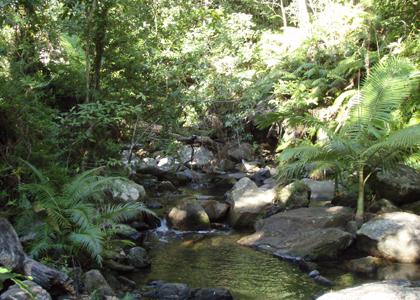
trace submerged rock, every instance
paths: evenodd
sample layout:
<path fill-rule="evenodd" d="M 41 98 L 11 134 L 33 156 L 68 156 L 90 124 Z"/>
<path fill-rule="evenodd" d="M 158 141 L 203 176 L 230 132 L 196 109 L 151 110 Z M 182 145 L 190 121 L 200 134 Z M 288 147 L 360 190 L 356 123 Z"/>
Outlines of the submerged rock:
<path fill-rule="evenodd" d="M 383 265 L 384 261 L 382 259 L 375 257 L 369 256 L 361 258 L 355 259 L 353 259 L 345 262 L 344 265 L 348 270 L 357 273 L 363 273 L 368 274 L 376 272 L 379 266 Z"/>
<path fill-rule="evenodd" d="M 159 286 L 157 291 L 156 293 L 156 297 L 160 300 L 170 300 L 174 299 L 179 300 L 188 300 L 190 297 L 191 291 L 189 287 L 185 284 L 179 283 L 164 283 Z"/>
<path fill-rule="evenodd" d="M 374 300 L 378 299 L 395 300 L 420 300 L 420 287 L 414 287 L 409 281 L 384 281 L 382 282 L 370 283 L 325 294 L 316 300 L 351 300 L 355 299 L 360 300 Z"/>
<path fill-rule="evenodd" d="M 16 284 L 8 288 L 8 290 L 0 295 L 0 300 L 51 300 L 52 298 L 47 291 L 40 286 L 33 282 L 28 280 L 24 280 L 22 284 L 28 290 L 33 294 L 30 295 L 18 285 Z"/>
<path fill-rule="evenodd" d="M 255 247 L 265 246 L 267 251 L 281 257 L 301 257 L 308 260 L 331 260 L 337 258 L 338 254 L 349 246 L 353 239 L 352 235 L 342 229 L 352 217 L 352 213 L 351 209 L 342 207 L 333 207 L 329 208 L 321 207 L 311 207 L 309 208 L 300 208 L 276 214 L 268 218 L 258 221 L 255 227 L 256 232 L 239 240 L 239 244 Z"/>
<path fill-rule="evenodd" d="M 357 244 L 359 248 L 374 256 L 382 257 L 390 260 L 407 263 L 420 262 L 420 216 L 413 214 L 402 212 L 394 212 L 380 215 L 364 224 L 357 232 Z"/>
<path fill-rule="evenodd" d="M 247 177 L 244 177 L 237 182 L 228 194 L 228 202 L 231 206 L 228 218 L 229 224 L 235 228 L 253 228 L 254 225 L 257 219 L 266 209 L 272 205 L 275 197 L 275 190 L 271 189 L 267 190 L 263 189 L 259 189 L 255 183 Z"/>
<path fill-rule="evenodd" d="M 407 166 L 400 166 L 388 172 L 380 172 L 376 175 L 376 179 L 374 185 L 376 192 L 380 197 L 385 198 L 390 200 L 397 205 L 414 202 L 420 200 L 420 173 L 414 169 Z"/>
<path fill-rule="evenodd" d="M 187 200 L 180 204 L 176 207 L 172 208 L 168 215 L 168 219 L 172 227 L 175 229 L 190 231 L 199 230 L 206 230 L 210 229 L 210 221 L 208 216 L 206 212 L 199 202 L 195 200 Z"/>
<path fill-rule="evenodd" d="M 231 295 L 230 291 L 224 288 L 199 288 L 193 290 L 190 299 L 193 300 L 233 300 L 233 296 Z"/>

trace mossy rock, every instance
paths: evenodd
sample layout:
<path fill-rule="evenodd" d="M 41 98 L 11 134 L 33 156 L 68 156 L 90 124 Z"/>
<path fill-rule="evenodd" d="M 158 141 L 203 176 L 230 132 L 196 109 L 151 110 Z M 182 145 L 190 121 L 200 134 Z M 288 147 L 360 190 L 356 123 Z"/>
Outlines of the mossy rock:
<path fill-rule="evenodd" d="M 208 216 L 206 212 L 199 202 L 195 200 L 187 200 L 173 208 L 171 210 L 168 215 L 168 219 L 173 229 L 189 231 L 200 230 L 205 230 L 210 229 L 210 221 Z"/>
<path fill-rule="evenodd" d="M 310 200 L 310 188 L 302 181 L 296 181 L 285 186 L 280 186 L 280 185 L 276 187 L 276 192 L 275 203 L 282 206 L 286 209 L 291 209 L 303 207 L 308 207 Z"/>

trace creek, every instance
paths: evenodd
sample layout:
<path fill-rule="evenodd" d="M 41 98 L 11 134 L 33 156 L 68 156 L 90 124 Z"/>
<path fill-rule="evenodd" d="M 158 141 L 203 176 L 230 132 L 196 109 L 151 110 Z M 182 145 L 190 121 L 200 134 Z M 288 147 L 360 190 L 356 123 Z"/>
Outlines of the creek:
<path fill-rule="evenodd" d="M 167 222 L 163 219 L 160 227 L 150 232 L 146 245 L 150 250 L 149 254 L 151 258 L 151 268 L 135 274 L 130 278 L 140 286 L 144 286 L 151 281 L 158 280 L 169 282 L 185 283 L 193 288 L 200 287 L 224 287 L 230 290 L 235 299 L 295 299 L 310 299 L 316 295 L 320 295 L 329 289 L 316 283 L 306 274 L 300 270 L 297 266 L 264 253 L 240 245 L 235 242 L 250 232 L 238 232 L 230 229 L 193 232 L 184 232 L 168 229 Z M 225 191 L 196 185 L 192 188 L 183 189 L 178 196 L 169 198 L 159 197 L 165 206 L 160 213 L 163 215 L 168 208 L 187 198 L 197 198 L 197 196 L 213 196 L 220 200 Z M 358 278 L 340 271 L 336 268 L 329 267 L 322 270 L 336 283 L 334 289 L 350 286 L 360 282 Z"/>

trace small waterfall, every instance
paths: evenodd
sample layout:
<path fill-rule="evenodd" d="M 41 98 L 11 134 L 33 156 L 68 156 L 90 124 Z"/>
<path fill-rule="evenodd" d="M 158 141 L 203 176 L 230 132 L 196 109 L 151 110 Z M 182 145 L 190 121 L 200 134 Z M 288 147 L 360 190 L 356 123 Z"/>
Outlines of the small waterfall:
<path fill-rule="evenodd" d="M 154 231 L 161 233 L 165 233 L 169 231 L 169 228 L 168 227 L 166 218 L 161 218 L 160 221 L 160 226 Z"/>

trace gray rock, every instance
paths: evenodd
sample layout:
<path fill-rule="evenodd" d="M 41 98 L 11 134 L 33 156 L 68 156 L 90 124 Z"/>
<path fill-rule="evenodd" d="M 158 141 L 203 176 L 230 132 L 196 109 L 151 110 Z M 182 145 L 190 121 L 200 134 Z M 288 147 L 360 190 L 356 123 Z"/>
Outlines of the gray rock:
<path fill-rule="evenodd" d="M 198 230 L 205 230 L 210 229 L 210 221 L 208 216 L 206 212 L 199 202 L 195 200 L 187 200 L 180 204 L 176 207 L 172 208 L 168 215 L 168 220 L 173 228 L 176 229 L 189 231 Z"/>
<path fill-rule="evenodd" d="M 141 237 L 141 233 L 137 231 L 137 230 L 130 226 L 125 224 L 119 224 L 114 227 L 114 229 L 116 234 L 123 238 L 127 239 L 136 240 L 140 238 Z"/>
<path fill-rule="evenodd" d="M 411 263 L 420 261 L 420 216 L 413 214 L 402 212 L 395 212 L 380 215 L 364 224 L 357 232 L 357 243 L 360 248 L 372 255 L 381 257 L 395 261 L 407 263 Z"/>
<path fill-rule="evenodd" d="M 165 172 L 173 172 L 178 170 L 181 165 L 181 164 L 179 161 L 172 157 L 164 157 L 160 159 L 157 165 L 157 167 L 161 170 Z"/>
<path fill-rule="evenodd" d="M 376 272 L 376 271 L 379 267 L 385 263 L 382 259 L 375 257 L 369 256 L 361 258 L 355 259 L 353 259 L 345 262 L 344 265 L 349 271 L 357 273 L 366 273 L 368 274 Z"/>
<path fill-rule="evenodd" d="M 157 298 L 161 300 L 185 300 L 189 299 L 191 292 L 189 288 L 186 284 L 176 283 L 163 283 L 158 287 L 157 294 Z"/>
<path fill-rule="evenodd" d="M 300 181 L 296 181 L 284 187 L 276 187 L 276 194 L 275 203 L 287 209 L 291 209 L 295 208 L 306 207 L 309 205 L 310 199 L 310 190 L 308 186 L 304 182 Z"/>
<path fill-rule="evenodd" d="M 151 263 L 150 264 L 150 259 L 145 249 L 141 247 L 134 247 L 129 250 L 128 257 L 128 261 L 130 265 L 140 269 L 149 267 Z"/>
<path fill-rule="evenodd" d="M 228 159 L 223 159 L 219 162 L 219 166 L 221 170 L 226 171 L 231 171 L 235 170 L 235 162 L 232 161 Z"/>
<path fill-rule="evenodd" d="M 396 212 L 401 210 L 390 201 L 386 199 L 382 198 L 373 202 L 369 205 L 368 210 L 369 212 L 378 214 L 385 213 Z"/>
<path fill-rule="evenodd" d="M 169 181 L 163 181 L 158 184 L 157 189 L 160 192 L 175 192 L 177 190 L 173 183 Z"/>
<path fill-rule="evenodd" d="M 201 169 L 202 168 L 210 165 L 215 158 L 213 153 L 209 150 L 206 148 L 202 146 L 198 147 L 194 147 L 194 153 L 192 162 L 191 159 L 192 150 L 191 146 L 185 145 L 179 152 L 179 154 L 182 164 L 184 164 L 188 163 L 188 165 Z"/>
<path fill-rule="evenodd" d="M 377 273 L 377 277 L 381 280 L 401 280 L 399 279 L 418 281 L 420 280 L 420 264 L 394 263 L 388 263 L 382 265 L 378 267 Z"/>
<path fill-rule="evenodd" d="M 231 295 L 230 291 L 224 288 L 200 288 L 198 289 L 194 289 L 192 292 L 191 300 L 233 300 L 233 296 Z"/>
<path fill-rule="evenodd" d="M 84 286 L 87 292 L 90 294 L 94 293 L 99 296 L 103 298 L 106 296 L 112 296 L 116 295 L 104 277 L 99 270 L 94 269 L 89 271 L 84 274 L 83 279 Z"/>
<path fill-rule="evenodd" d="M 348 221 L 352 219 L 353 215 L 351 209 L 343 207 L 333 207 L 329 208 L 321 207 L 312 207 L 308 208 L 300 208 L 276 214 L 268 218 L 258 221 L 255 226 L 256 232 L 239 240 L 240 244 L 253 247 L 268 246 L 267 251 L 281 257 L 301 257 L 305 259 L 318 261 L 321 260 L 329 260 L 337 258 L 340 252 L 347 248 L 352 243 L 352 235 L 342 230 Z"/>
<path fill-rule="evenodd" d="M 28 280 L 23 281 L 23 285 L 32 293 L 32 297 L 25 291 L 21 289 L 19 285 L 14 285 L 8 288 L 8 290 L 0 295 L 0 300 L 50 300 L 52 299 L 48 292 L 40 286 L 33 282 Z"/>
<path fill-rule="evenodd" d="M 310 189 L 311 200 L 318 201 L 331 201 L 335 196 L 335 186 L 333 181 L 329 180 L 319 181 L 306 178 L 302 180 Z"/>
<path fill-rule="evenodd" d="M 370 283 L 325 294 L 316 300 L 372 300 L 380 299 L 387 300 L 420 300 L 420 287 L 412 287 L 411 283 L 406 281 L 384 281 L 380 282 Z"/>
<path fill-rule="evenodd" d="M 388 172 L 379 172 L 376 176 L 376 180 L 374 181 L 374 185 L 376 192 L 379 197 L 388 199 L 394 203 L 394 204 L 399 205 L 414 202 L 420 200 L 420 174 L 414 169 L 407 166 L 400 166 Z"/>
<path fill-rule="evenodd" d="M 230 206 L 229 214 L 228 218 L 229 224 L 235 228 L 253 228 L 254 225 L 258 217 L 264 213 L 264 211 L 272 205 L 275 198 L 275 190 L 271 189 L 267 190 L 263 189 L 259 189 L 253 181 L 247 177 L 244 177 L 237 182 L 228 194 L 228 202 Z"/>
<path fill-rule="evenodd" d="M 419 215 L 420 215 L 420 201 L 417 201 L 415 202 L 403 205 L 401 208 L 402 210 L 413 213 Z"/>
<path fill-rule="evenodd" d="M 226 217 L 229 207 L 226 203 L 223 203 L 216 200 L 203 200 L 200 202 L 207 214 L 211 222 L 215 222 L 223 220 Z"/>
<path fill-rule="evenodd" d="M 0 218 L 0 265 L 5 267 L 11 270 L 21 269 L 23 266 L 25 258 L 25 254 L 23 250 L 22 246 L 16 233 L 14 229 L 10 223 L 6 219 Z"/>
<path fill-rule="evenodd" d="M 120 179 L 116 180 L 115 181 L 113 185 L 114 185 L 112 189 L 112 196 L 115 200 L 127 202 L 134 202 L 143 200 L 145 198 L 146 194 L 144 187 L 132 181 L 126 180 L 128 181 L 118 180 Z"/>
<path fill-rule="evenodd" d="M 242 160 L 251 161 L 253 158 L 253 154 L 254 152 L 251 145 L 248 143 L 240 143 L 239 145 L 235 145 L 231 146 L 228 150 L 228 154 L 229 158 L 237 162 L 241 162 Z"/>

